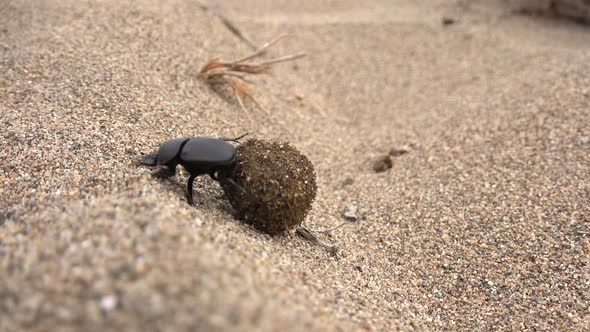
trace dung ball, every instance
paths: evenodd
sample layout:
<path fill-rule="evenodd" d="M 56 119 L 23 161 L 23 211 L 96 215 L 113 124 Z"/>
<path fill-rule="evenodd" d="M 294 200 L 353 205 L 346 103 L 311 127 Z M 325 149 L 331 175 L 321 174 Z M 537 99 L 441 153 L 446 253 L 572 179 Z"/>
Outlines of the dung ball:
<path fill-rule="evenodd" d="M 235 186 L 225 181 L 222 185 L 224 191 L 234 209 L 238 210 L 238 216 L 247 223 L 251 224 L 259 230 L 274 235 L 290 230 L 301 224 L 309 211 L 317 191 L 315 171 L 309 159 L 287 143 L 255 139 L 251 139 L 240 145 L 237 149 L 238 154 L 235 166 L 229 177 L 244 189 L 245 193 Z"/>

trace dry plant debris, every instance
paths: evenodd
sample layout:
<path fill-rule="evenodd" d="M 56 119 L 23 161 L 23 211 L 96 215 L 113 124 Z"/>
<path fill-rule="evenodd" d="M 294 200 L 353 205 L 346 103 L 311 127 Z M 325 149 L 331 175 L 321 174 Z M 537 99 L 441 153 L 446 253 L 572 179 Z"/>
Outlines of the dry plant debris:
<path fill-rule="evenodd" d="M 219 11 L 212 8 L 208 3 L 201 1 L 196 1 L 199 6 L 205 11 L 210 11 L 221 20 L 221 21 L 228 29 L 231 32 L 244 42 L 254 50 L 257 50 L 258 48 L 240 29 L 225 16 Z"/>
<path fill-rule="evenodd" d="M 295 93 L 294 91 L 294 95 L 297 100 L 310 107 L 314 110 L 318 112 L 322 117 L 326 117 L 326 113 L 323 111 L 322 107 L 312 100 L 307 97 L 302 93 L 296 91 Z"/>
<path fill-rule="evenodd" d="M 304 226 L 296 227 L 296 234 L 305 239 L 319 245 L 323 247 L 333 256 L 337 256 L 338 250 L 337 246 L 335 244 L 326 242 L 320 239 L 314 231 L 310 230 Z"/>
<path fill-rule="evenodd" d="M 266 43 L 256 51 L 251 54 L 237 60 L 231 61 L 224 61 L 217 58 L 210 60 L 201 70 L 198 77 L 206 81 L 210 84 L 217 84 L 226 85 L 231 88 L 238 103 L 242 109 L 247 113 L 244 101 L 245 97 L 251 100 L 262 110 L 269 113 L 258 100 L 254 97 L 254 90 L 249 84 L 248 76 L 253 75 L 266 74 L 270 72 L 272 65 L 283 62 L 296 60 L 307 55 L 304 53 L 298 53 L 279 57 L 264 61 L 255 62 L 273 45 L 287 35 L 283 34 Z"/>
<path fill-rule="evenodd" d="M 350 219 L 346 218 L 347 220 L 334 226 L 324 229 L 310 229 L 304 225 L 300 226 L 295 229 L 295 233 L 301 237 L 305 239 L 321 246 L 328 250 L 328 251 L 332 256 L 336 257 L 338 252 L 338 248 L 336 244 L 327 242 L 320 239 L 318 235 L 321 234 L 328 234 L 346 225 L 350 224 L 358 219 Z"/>

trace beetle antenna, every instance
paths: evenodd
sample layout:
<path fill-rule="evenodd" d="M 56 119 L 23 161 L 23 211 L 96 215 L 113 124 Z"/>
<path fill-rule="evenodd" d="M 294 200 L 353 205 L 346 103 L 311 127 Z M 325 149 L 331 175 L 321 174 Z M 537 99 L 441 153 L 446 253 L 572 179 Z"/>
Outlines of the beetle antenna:
<path fill-rule="evenodd" d="M 243 138 L 249 134 L 247 131 L 246 133 L 241 135 L 241 136 L 234 138 L 222 138 L 223 141 L 231 141 L 236 143 L 240 143 L 239 140 Z"/>

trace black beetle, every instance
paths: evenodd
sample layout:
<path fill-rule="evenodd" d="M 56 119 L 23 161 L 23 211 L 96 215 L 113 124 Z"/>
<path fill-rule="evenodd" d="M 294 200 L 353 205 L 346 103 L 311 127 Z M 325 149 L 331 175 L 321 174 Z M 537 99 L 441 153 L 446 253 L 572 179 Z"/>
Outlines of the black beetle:
<path fill-rule="evenodd" d="M 236 187 L 248 197 L 252 197 L 244 189 L 229 177 L 237 158 L 237 152 L 235 147 L 227 142 L 234 142 L 239 143 L 239 140 L 247 135 L 247 133 L 243 135 L 232 139 L 225 138 L 193 137 L 176 138 L 163 143 L 158 150 L 144 156 L 139 163 L 146 165 L 159 167 L 151 173 L 157 177 L 167 178 L 175 175 L 177 165 L 182 165 L 190 175 L 187 183 L 188 197 L 188 201 L 192 206 L 193 200 L 193 183 L 196 177 L 202 175 L 208 175 L 214 180 L 220 182 L 226 182 Z"/>

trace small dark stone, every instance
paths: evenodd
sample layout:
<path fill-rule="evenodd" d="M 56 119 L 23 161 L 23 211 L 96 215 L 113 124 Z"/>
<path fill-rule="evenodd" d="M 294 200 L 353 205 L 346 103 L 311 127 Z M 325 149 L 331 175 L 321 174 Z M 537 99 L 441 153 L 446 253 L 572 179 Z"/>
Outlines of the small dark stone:
<path fill-rule="evenodd" d="M 346 187 L 353 184 L 354 182 L 354 180 L 350 177 L 346 178 L 342 183 L 342 186 L 345 187 Z"/>
<path fill-rule="evenodd" d="M 452 272 L 454 269 L 450 266 L 444 265 L 440 265 L 441 269 L 442 269 L 446 272 Z"/>
<path fill-rule="evenodd" d="M 361 266 L 355 266 L 355 268 L 357 271 L 362 273 L 363 271 L 363 270 Z"/>
<path fill-rule="evenodd" d="M 408 151 L 404 149 L 399 149 L 393 148 L 389 151 L 389 155 L 393 157 L 397 157 L 408 153 Z"/>
<path fill-rule="evenodd" d="M 13 211 L 0 211 L 0 226 L 2 226 L 5 222 L 5 221 L 11 217 L 14 213 Z"/>
<path fill-rule="evenodd" d="M 445 27 L 446 26 L 452 25 L 456 23 L 456 20 L 453 18 L 447 17 L 443 17 L 442 19 L 442 23 Z"/>
<path fill-rule="evenodd" d="M 383 172 L 389 169 L 391 169 L 393 165 L 391 157 L 388 155 L 381 157 L 378 160 L 377 159 L 373 165 L 373 170 L 378 173 Z"/>

